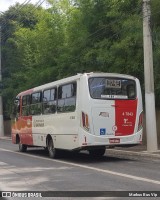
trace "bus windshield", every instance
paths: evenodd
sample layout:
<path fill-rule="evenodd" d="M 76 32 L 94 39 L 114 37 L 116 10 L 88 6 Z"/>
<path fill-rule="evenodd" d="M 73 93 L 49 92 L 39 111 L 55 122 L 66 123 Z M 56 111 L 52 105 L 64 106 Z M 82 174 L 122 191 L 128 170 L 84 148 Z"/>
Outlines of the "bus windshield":
<path fill-rule="evenodd" d="M 89 78 L 88 83 L 89 81 L 89 86 L 90 94 L 93 99 L 135 99 L 136 97 L 136 84 L 134 80 L 121 78 L 107 77 L 91 77 L 93 78 Z"/>

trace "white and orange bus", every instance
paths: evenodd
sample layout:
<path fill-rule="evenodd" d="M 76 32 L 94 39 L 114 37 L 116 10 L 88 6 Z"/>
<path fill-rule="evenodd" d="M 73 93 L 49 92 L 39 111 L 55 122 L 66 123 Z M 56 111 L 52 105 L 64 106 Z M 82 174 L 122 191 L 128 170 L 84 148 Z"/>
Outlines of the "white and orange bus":
<path fill-rule="evenodd" d="M 19 151 L 23 152 L 27 150 L 27 147 L 36 146 L 47 148 L 49 152 L 49 157 L 56 158 L 59 149 L 80 151 L 81 150 L 88 150 L 91 156 L 100 156 L 104 155 L 106 147 L 123 146 L 128 146 L 140 144 L 142 141 L 142 135 L 143 129 L 142 125 L 143 111 L 141 90 L 139 81 L 137 78 L 127 75 L 108 73 L 84 73 L 53 82 L 19 93 L 14 102 L 14 119 L 12 125 L 12 142 L 19 145 Z"/>

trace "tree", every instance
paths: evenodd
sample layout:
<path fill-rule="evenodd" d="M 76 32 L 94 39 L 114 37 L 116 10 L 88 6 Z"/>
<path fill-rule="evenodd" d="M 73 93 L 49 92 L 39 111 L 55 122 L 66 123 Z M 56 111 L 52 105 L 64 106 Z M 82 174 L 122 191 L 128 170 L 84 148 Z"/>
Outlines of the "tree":
<path fill-rule="evenodd" d="M 34 27 L 38 21 L 38 11 L 42 10 L 40 8 L 36 10 L 35 6 L 31 4 L 23 6 L 19 4 L 17 4 L 11 8 L 0 16 L 0 23 L 2 27 L 2 65 L 3 79 L 5 90 L 3 91 L 4 101 L 4 107 L 5 113 L 9 113 L 10 111 L 10 107 L 13 96 L 15 96 L 17 92 L 19 92 L 21 87 L 18 87 L 22 84 L 23 84 L 25 79 L 21 80 L 19 74 L 15 75 L 17 71 L 18 73 L 22 71 L 23 65 L 23 58 L 22 49 L 18 49 L 18 44 L 16 40 L 15 39 L 15 32 L 22 28 L 33 29 L 34 29 Z"/>
<path fill-rule="evenodd" d="M 95 71 L 112 72 L 130 74 L 139 78 L 143 86 L 143 48 L 142 25 L 142 7 L 141 0 L 53 0 L 49 0 L 51 7 L 47 10 L 30 5 L 21 6 L 19 3 L 12 7 L 0 17 L 0 22 L 4 25 L 3 28 L 3 73 L 5 85 L 4 97 L 6 110 L 12 98 L 21 91 L 52 81 L 68 76 L 85 71 L 86 72 Z M 156 89 L 157 94 L 160 93 L 159 74 L 159 62 L 160 52 L 158 47 L 159 41 L 159 5 L 158 0 L 152 1 L 152 8 L 154 12 L 152 26 L 153 26 L 154 54 Z M 156 95 L 157 103 L 159 100 L 158 95 Z"/>

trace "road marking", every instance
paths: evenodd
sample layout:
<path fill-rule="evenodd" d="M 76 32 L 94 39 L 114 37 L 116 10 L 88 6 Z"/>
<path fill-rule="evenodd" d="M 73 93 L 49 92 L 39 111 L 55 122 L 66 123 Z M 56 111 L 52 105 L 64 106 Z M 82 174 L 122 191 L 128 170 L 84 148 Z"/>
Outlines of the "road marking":
<path fill-rule="evenodd" d="M 40 157 L 32 155 L 19 152 L 15 152 L 13 151 L 0 148 L 1 151 L 3 151 L 19 154 L 21 155 L 30 157 L 35 158 L 46 160 L 58 163 L 69 165 L 82 168 L 92 170 L 99 172 L 100 172 L 116 176 L 124 177 L 125 178 L 132 179 L 137 181 L 141 181 L 154 184 L 160 185 L 160 181 L 155 180 L 147 178 L 140 177 L 127 174 L 117 172 L 109 170 L 101 169 L 85 165 L 83 165 L 75 163 L 64 161 L 51 159 L 51 158 Z"/>
<path fill-rule="evenodd" d="M 0 166 L 4 166 L 8 165 L 8 164 L 4 162 L 0 162 Z"/>

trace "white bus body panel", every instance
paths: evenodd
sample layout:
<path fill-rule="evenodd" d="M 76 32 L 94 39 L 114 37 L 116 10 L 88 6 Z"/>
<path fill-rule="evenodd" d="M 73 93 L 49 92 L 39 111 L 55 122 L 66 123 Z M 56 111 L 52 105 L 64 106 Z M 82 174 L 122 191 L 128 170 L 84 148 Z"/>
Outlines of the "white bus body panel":
<path fill-rule="evenodd" d="M 60 149 L 64 149 L 71 150 L 84 148 L 96 146 L 112 146 L 121 145 L 136 144 L 140 144 L 142 140 L 142 129 L 138 130 L 139 117 L 143 110 L 142 105 L 142 99 L 140 85 L 138 79 L 128 76 L 117 74 L 112 74 L 102 73 L 98 74 L 93 73 L 89 74 L 83 74 L 73 77 L 65 79 L 38 87 L 33 89 L 33 92 L 43 90 L 57 86 L 67 83 L 73 82 L 73 81 L 77 82 L 77 87 L 76 108 L 75 112 L 62 113 L 48 114 L 47 115 L 43 114 L 35 116 L 32 116 L 32 128 L 33 146 L 41 146 L 46 147 L 46 139 L 47 135 L 51 135 L 54 143 L 54 147 Z M 117 104 L 115 100 L 103 100 L 95 99 L 91 98 L 89 90 L 88 81 L 88 77 L 115 77 L 126 78 L 131 79 L 136 81 L 137 91 L 137 103 L 136 110 L 132 113 L 130 108 L 126 105 L 127 110 L 124 111 L 132 115 L 136 115 L 134 124 L 128 120 L 132 119 L 132 116 L 127 116 L 121 117 L 124 124 L 121 125 L 121 129 L 126 126 L 131 126 L 134 130 L 132 134 L 127 135 L 127 133 L 123 135 L 122 134 L 118 135 L 117 129 L 119 129 L 116 120 L 118 121 L 117 112 L 122 113 L 124 108 Z M 89 125 L 89 130 L 85 129 L 82 124 L 82 112 L 88 115 Z M 126 124 L 129 122 L 131 124 Z"/>

